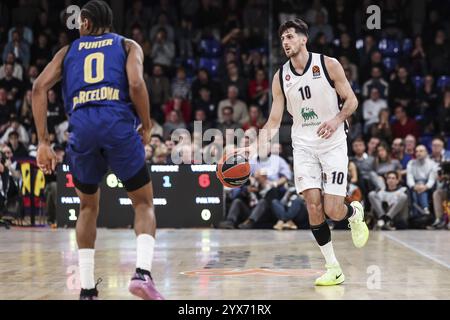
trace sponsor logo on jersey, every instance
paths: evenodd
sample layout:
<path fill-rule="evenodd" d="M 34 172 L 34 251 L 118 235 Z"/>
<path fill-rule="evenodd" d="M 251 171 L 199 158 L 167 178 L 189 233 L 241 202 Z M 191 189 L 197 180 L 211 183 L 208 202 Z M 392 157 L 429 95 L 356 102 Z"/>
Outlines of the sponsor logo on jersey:
<path fill-rule="evenodd" d="M 303 119 L 303 122 L 302 127 L 311 126 L 316 126 L 320 125 L 320 121 L 315 121 L 313 120 L 318 120 L 318 116 L 312 108 L 305 107 L 301 109 L 301 115 Z"/>
<path fill-rule="evenodd" d="M 286 81 L 290 81 L 291 78 L 289 74 L 288 73 L 285 77 L 285 79 Z"/>
<path fill-rule="evenodd" d="M 321 77 L 320 72 L 320 67 L 316 65 L 314 65 L 312 69 L 313 75 L 313 79 L 316 79 Z"/>

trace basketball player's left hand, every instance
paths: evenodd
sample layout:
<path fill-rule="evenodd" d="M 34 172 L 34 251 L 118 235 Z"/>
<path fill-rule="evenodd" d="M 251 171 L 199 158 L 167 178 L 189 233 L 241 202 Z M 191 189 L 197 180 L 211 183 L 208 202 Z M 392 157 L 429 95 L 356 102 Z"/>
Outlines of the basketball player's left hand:
<path fill-rule="evenodd" d="M 150 144 L 151 138 L 151 128 L 147 129 L 145 128 L 141 125 L 139 125 L 139 127 L 137 129 L 138 133 L 141 135 L 141 139 L 144 145 Z"/>
<path fill-rule="evenodd" d="M 49 144 L 39 144 L 37 151 L 37 157 L 36 155 L 37 163 L 38 167 L 42 170 L 44 174 L 48 175 L 55 171 L 55 169 L 57 161 L 56 155 L 52 148 Z"/>
<path fill-rule="evenodd" d="M 322 123 L 319 127 L 317 131 L 318 136 L 322 138 L 326 139 L 330 138 L 337 129 L 341 123 L 340 119 L 334 118 L 330 120 Z"/>

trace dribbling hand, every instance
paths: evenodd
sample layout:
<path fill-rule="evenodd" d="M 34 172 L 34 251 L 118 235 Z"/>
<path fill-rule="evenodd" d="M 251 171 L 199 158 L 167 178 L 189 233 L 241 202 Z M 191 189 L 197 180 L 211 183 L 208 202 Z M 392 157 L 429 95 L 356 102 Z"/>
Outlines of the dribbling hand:
<path fill-rule="evenodd" d="M 44 174 L 48 175 L 55 171 L 55 169 L 57 161 L 55 152 L 53 150 L 49 144 L 43 143 L 38 145 L 37 154 L 36 158 L 38 167 L 42 170 Z"/>

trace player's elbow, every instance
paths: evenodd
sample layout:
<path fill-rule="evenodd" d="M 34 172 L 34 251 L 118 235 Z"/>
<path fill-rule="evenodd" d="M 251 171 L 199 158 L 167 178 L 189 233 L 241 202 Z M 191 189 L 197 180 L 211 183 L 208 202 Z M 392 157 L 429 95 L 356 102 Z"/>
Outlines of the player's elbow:
<path fill-rule="evenodd" d="M 350 103 L 352 106 L 355 112 L 358 108 L 359 104 L 358 100 L 355 95 L 352 95 Z"/>
<path fill-rule="evenodd" d="M 141 90 L 144 86 L 145 88 L 145 81 L 142 79 L 133 79 L 129 80 L 129 89 L 132 91 L 136 91 Z"/>
<path fill-rule="evenodd" d="M 34 96 L 40 93 L 44 90 L 44 86 L 43 85 L 39 79 L 36 79 L 33 84 L 32 89 L 32 95 Z"/>

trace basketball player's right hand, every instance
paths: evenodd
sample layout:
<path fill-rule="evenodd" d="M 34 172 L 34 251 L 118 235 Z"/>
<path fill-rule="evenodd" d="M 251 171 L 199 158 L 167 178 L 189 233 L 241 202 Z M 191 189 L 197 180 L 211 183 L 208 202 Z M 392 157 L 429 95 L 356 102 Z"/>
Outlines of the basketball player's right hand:
<path fill-rule="evenodd" d="M 55 171 L 56 164 L 57 162 L 56 155 L 51 146 L 47 143 L 40 143 L 37 150 L 37 157 L 36 155 L 37 163 L 38 167 L 42 170 L 44 174 L 48 175 Z"/>

